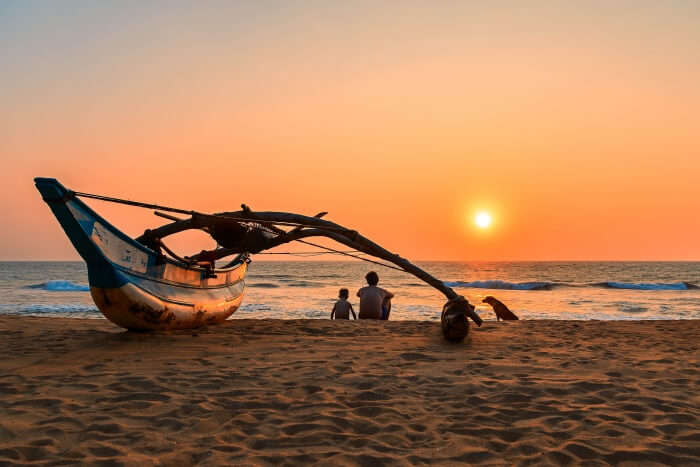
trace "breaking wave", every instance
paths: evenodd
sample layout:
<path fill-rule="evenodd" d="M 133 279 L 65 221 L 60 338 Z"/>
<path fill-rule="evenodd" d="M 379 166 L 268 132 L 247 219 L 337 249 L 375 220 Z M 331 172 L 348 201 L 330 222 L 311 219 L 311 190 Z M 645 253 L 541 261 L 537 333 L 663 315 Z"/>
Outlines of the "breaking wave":
<path fill-rule="evenodd" d="M 448 287 L 471 288 L 498 289 L 507 290 L 550 290 L 554 287 L 560 284 L 556 284 L 549 282 L 531 282 L 515 283 L 498 280 L 488 280 L 484 281 L 461 282 L 459 281 L 453 282 L 444 282 Z"/>
<path fill-rule="evenodd" d="M 697 285 L 686 282 L 668 283 L 637 283 L 615 282 L 610 281 L 601 283 L 591 284 L 594 286 L 607 288 L 637 290 L 681 290 L 698 289 Z"/>
<path fill-rule="evenodd" d="M 62 292 L 69 291 L 90 291 L 89 286 L 74 283 L 69 281 L 63 280 L 51 280 L 43 283 L 26 286 L 26 288 L 46 290 L 47 291 L 58 291 Z"/>
<path fill-rule="evenodd" d="M 698 285 L 687 282 L 663 283 L 632 283 L 612 281 L 588 284 L 575 284 L 560 282 L 539 282 L 541 281 L 516 283 L 498 280 L 485 280 L 481 281 L 463 282 L 464 281 L 445 282 L 446 286 L 460 288 L 476 288 L 489 289 L 533 291 L 542 290 L 550 290 L 560 287 L 583 287 L 650 291 L 675 290 L 684 290 L 699 289 Z"/>

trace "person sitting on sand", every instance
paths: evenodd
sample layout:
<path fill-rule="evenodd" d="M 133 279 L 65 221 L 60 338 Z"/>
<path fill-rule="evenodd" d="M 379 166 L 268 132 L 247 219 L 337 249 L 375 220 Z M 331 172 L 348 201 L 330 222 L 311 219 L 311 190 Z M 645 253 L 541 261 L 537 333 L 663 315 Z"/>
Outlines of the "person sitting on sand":
<path fill-rule="evenodd" d="M 345 288 L 341 288 L 339 291 L 339 298 L 334 305 L 331 314 L 330 319 L 344 319 L 349 320 L 349 314 L 352 313 L 353 319 L 357 320 L 357 317 L 350 302 L 347 300 L 349 296 L 349 291 Z"/>
<path fill-rule="evenodd" d="M 360 304 L 359 319 L 367 319 L 388 320 L 391 309 L 391 300 L 394 296 L 392 293 L 377 286 L 379 278 L 376 272 L 373 271 L 368 273 L 365 277 L 369 285 L 358 290 L 357 295 L 360 299 Z"/>

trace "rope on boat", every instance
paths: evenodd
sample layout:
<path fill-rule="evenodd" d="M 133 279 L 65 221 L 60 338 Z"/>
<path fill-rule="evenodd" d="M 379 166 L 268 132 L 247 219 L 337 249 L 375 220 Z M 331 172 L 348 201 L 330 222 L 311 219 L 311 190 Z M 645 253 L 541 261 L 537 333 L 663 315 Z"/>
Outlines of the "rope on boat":
<path fill-rule="evenodd" d="M 160 205 L 140 202 L 104 196 L 81 192 L 72 192 L 76 196 L 94 199 L 102 201 L 110 202 L 157 210 L 173 212 L 190 215 L 198 214 L 195 211 L 169 207 Z"/>
<path fill-rule="evenodd" d="M 378 265 L 403 272 L 408 272 L 404 270 L 404 269 L 366 258 L 339 250 L 337 250 L 304 240 L 299 239 L 295 241 L 305 244 L 326 250 L 333 253 L 347 256 Z"/>
<path fill-rule="evenodd" d="M 325 255 L 329 254 L 333 254 L 333 253 L 322 251 L 310 251 L 306 252 L 259 252 L 254 255 L 285 255 L 301 257 L 308 257 Z"/>
<path fill-rule="evenodd" d="M 317 255 L 334 254 L 333 252 L 321 251 L 301 251 L 297 252 L 293 251 L 275 252 L 269 252 L 264 251 L 255 254 L 258 255 L 301 255 L 299 256 L 308 255 Z M 343 253 L 361 253 L 356 250 L 348 250 Z"/>

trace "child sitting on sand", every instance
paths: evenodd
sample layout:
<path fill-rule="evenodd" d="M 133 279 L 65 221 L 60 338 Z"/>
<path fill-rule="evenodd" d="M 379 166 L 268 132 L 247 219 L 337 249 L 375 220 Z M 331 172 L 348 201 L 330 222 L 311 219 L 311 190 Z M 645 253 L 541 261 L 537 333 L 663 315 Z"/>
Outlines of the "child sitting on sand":
<path fill-rule="evenodd" d="M 331 313 L 330 319 L 349 319 L 349 313 L 352 313 L 353 319 L 357 319 L 355 313 L 351 304 L 347 300 L 349 296 L 349 291 L 345 288 L 341 288 L 339 291 L 339 297 L 338 301 L 334 304 L 333 309 Z"/>

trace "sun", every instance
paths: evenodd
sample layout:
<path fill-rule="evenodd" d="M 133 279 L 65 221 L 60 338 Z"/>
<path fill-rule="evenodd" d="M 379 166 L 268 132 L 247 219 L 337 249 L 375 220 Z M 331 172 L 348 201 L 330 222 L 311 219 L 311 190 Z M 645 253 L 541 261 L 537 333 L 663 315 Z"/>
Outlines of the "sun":
<path fill-rule="evenodd" d="M 491 225 L 492 221 L 492 217 L 488 212 L 484 211 L 480 211 L 475 215 L 474 221 L 477 227 L 481 229 L 486 229 Z"/>

